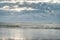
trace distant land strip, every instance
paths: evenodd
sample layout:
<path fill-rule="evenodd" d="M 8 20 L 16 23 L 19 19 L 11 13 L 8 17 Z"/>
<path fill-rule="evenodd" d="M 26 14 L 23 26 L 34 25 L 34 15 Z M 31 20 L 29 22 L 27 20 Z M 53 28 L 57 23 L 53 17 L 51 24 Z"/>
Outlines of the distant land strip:
<path fill-rule="evenodd" d="M 0 25 L 0 28 L 17 28 L 28 29 L 60 29 L 60 27 L 56 26 L 57 27 L 49 26 L 40 26 L 36 25 L 38 26 L 26 25 L 21 25 L 23 26 L 17 25 Z"/>

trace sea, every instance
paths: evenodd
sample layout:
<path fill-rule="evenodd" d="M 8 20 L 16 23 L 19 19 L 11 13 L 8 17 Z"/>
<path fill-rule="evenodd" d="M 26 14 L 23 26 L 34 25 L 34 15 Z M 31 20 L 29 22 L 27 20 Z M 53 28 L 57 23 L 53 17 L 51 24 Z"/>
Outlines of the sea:
<path fill-rule="evenodd" d="M 26 29 L 20 28 L 0 28 L 0 40 L 60 40 L 60 29 L 34 29 L 24 28 Z"/>

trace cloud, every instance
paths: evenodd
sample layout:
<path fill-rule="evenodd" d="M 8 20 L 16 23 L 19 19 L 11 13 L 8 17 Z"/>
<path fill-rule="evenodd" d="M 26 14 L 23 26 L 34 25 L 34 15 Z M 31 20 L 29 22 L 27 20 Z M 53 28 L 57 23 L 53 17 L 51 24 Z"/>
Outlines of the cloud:
<path fill-rule="evenodd" d="M 29 8 L 25 7 L 18 7 L 18 5 L 16 5 L 11 7 L 9 6 L 5 6 L 1 8 L 0 9 L 8 11 L 11 11 L 20 12 L 24 10 L 36 10 L 38 9 L 34 9 L 30 7 Z"/>
<path fill-rule="evenodd" d="M 22 2 L 34 3 L 44 2 L 48 2 L 49 4 L 49 2 L 54 3 L 60 3 L 60 0 L 2 0 L 0 3 L 14 3 L 19 2 L 24 3 Z"/>
<path fill-rule="evenodd" d="M 3 21 L 38 21 L 38 22 L 45 21 L 48 22 L 49 21 L 49 22 L 59 21 L 60 19 L 59 17 L 60 15 L 59 14 L 60 14 L 60 11 L 58 11 L 58 8 L 60 10 L 59 8 L 60 8 L 58 4 L 57 5 L 56 4 L 48 4 L 48 3 L 39 3 L 40 1 L 37 1 L 35 2 L 35 1 L 26 1 L 26 2 L 23 2 L 23 1 L 18 1 L 17 0 L 15 1 L 13 0 L 13 1 L 4 1 L 4 2 L 3 1 L 1 1 L 2 3 L 0 4 L 1 7 L 0 7 L 0 15 L 5 17 L 0 17 L 0 21 L 4 20 Z M 9 3 L 9 2 L 11 2 Z M 5 3 L 4 3 L 5 2 Z M 11 3 L 12 3 L 12 4 Z M 48 4 L 48 5 L 47 4 Z M 55 10 L 56 9 L 56 10 Z M 59 15 L 59 16 L 58 15 Z M 16 16 L 17 16 L 17 17 Z M 59 19 L 59 20 L 58 20 Z"/>
<path fill-rule="evenodd" d="M 0 3 L 17 3 L 14 1 L 10 1 L 4 0 L 6 1 L 0 1 Z"/>
<path fill-rule="evenodd" d="M 60 0 L 51 0 L 52 3 L 60 3 Z"/>

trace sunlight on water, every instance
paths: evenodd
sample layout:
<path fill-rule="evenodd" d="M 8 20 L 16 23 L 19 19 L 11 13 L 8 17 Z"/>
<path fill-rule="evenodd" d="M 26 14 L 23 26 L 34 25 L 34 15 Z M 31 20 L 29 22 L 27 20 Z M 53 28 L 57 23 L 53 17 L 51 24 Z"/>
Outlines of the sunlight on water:
<path fill-rule="evenodd" d="M 19 38 L 23 39 L 24 38 L 23 34 L 23 30 L 18 29 L 14 29 L 13 27 L 13 29 L 9 28 L 0 28 L 0 38 L 6 38 L 17 39 L 21 39 Z"/>
<path fill-rule="evenodd" d="M 19 40 L 51 40 L 49 39 L 54 40 L 60 39 L 60 30 L 52 29 L 26 29 L 14 28 L 0 28 L 0 39 L 6 40 L 9 39 L 7 40 L 11 39 L 10 40 L 14 39 Z"/>

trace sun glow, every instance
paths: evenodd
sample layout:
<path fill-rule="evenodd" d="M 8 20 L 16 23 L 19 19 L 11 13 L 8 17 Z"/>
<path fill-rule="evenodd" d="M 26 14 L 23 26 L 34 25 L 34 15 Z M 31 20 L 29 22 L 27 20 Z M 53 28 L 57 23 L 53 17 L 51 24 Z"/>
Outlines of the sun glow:
<path fill-rule="evenodd" d="M 0 9 L 10 11 L 20 12 L 24 10 L 38 10 L 36 9 L 24 7 L 20 7 L 17 5 L 16 5 L 11 7 L 9 6 L 5 6 L 1 8 Z"/>

